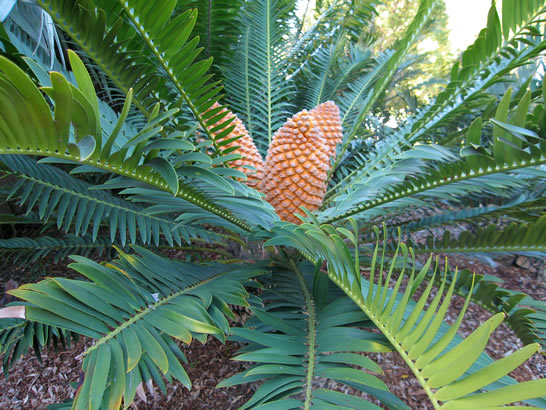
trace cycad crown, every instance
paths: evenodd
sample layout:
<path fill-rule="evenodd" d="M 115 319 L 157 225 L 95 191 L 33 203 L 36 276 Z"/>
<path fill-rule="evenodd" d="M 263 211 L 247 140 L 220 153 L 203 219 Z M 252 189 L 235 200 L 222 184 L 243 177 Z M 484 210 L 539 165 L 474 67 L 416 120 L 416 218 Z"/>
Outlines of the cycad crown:
<path fill-rule="evenodd" d="M 260 154 L 248 132 L 243 122 L 234 114 L 226 108 L 222 108 L 221 112 L 227 112 L 226 116 L 216 124 L 214 124 L 209 128 L 213 128 L 219 125 L 220 121 L 225 122 L 234 118 L 229 126 L 235 125 L 235 128 L 225 137 L 220 139 L 218 142 L 240 136 L 240 138 L 234 141 L 230 142 L 223 146 L 223 151 L 235 146 L 239 147 L 233 152 L 241 155 L 242 158 L 232 162 L 232 167 L 244 173 L 248 178 L 246 185 L 256 188 L 258 184 L 262 179 L 264 167 L 264 162 Z M 215 109 L 221 106 L 216 102 L 210 109 Z M 214 136 L 222 132 L 225 128 L 213 133 Z M 249 169 L 248 166 L 252 167 L 256 170 Z"/>

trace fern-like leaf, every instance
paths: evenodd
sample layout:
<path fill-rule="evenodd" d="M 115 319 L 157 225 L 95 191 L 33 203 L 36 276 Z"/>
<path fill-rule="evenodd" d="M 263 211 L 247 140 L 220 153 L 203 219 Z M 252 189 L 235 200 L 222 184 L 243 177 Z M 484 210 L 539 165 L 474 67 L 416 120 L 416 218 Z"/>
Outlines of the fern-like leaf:
<path fill-rule="evenodd" d="M 395 51 L 389 55 L 382 63 L 378 65 L 373 76 L 375 80 L 371 79 L 364 81 L 359 81 L 357 85 L 353 87 L 351 99 L 345 104 L 349 109 L 343 110 L 344 122 L 355 106 L 357 101 L 361 101 L 352 121 L 344 126 L 348 129 L 338 158 L 335 162 L 332 170 L 336 169 L 339 162 L 355 137 L 360 126 L 365 116 L 376 101 L 378 97 L 382 94 L 396 72 L 417 36 L 419 32 L 425 24 L 433 8 L 435 0 L 422 0 L 415 16 L 408 28 L 404 36 L 398 43 Z"/>
<path fill-rule="evenodd" d="M 440 162 L 437 166 L 418 172 L 416 177 L 407 177 L 395 167 L 377 172 L 373 178 L 362 175 L 360 182 L 354 181 L 354 185 L 346 188 L 347 194 L 340 194 L 336 199 L 338 204 L 323 213 L 329 223 L 336 221 L 363 211 L 372 210 L 361 217 L 370 218 L 382 213 L 381 209 L 373 210 L 378 207 L 388 207 L 392 210 L 402 206 L 415 205 L 423 206 L 425 198 L 453 199 L 457 196 L 474 192 L 485 192 L 499 196 L 510 196 L 509 188 L 525 186 L 527 181 L 519 176 L 526 173 L 530 175 L 543 175 L 538 167 L 546 162 L 546 144 L 544 139 L 525 129 L 502 123 L 504 127 L 516 135 L 523 145 L 517 146 L 505 141 L 502 156 L 497 149 L 490 153 L 482 147 L 479 151 L 471 147 L 463 149 L 464 160 Z M 402 171 L 406 164 L 401 164 Z"/>
<path fill-rule="evenodd" d="M 106 237 L 91 238 L 90 236 L 79 237 L 71 234 L 69 234 L 62 238 L 55 238 L 47 236 L 36 238 L 27 238 L 19 237 L 7 239 L 0 239 L 0 255 L 8 261 L 10 260 L 14 263 L 28 264 L 44 258 L 54 251 L 54 257 L 53 262 L 57 263 L 72 254 L 76 254 L 84 256 L 97 255 L 102 255 L 106 250 L 107 254 L 113 248 L 110 239 Z"/>
<path fill-rule="evenodd" d="M 446 88 L 433 103 L 423 109 L 413 117 L 406 120 L 404 125 L 390 135 L 386 140 L 379 143 L 367 160 L 359 164 L 349 172 L 340 165 L 345 156 L 339 156 L 334 171 L 340 181 L 339 186 L 343 187 L 351 184 L 351 179 L 358 174 L 370 174 L 392 164 L 390 157 L 410 148 L 417 141 L 432 138 L 443 126 L 447 129 L 454 124 L 459 128 L 461 117 L 482 109 L 494 98 L 485 92 L 492 85 L 503 80 L 507 73 L 531 61 L 545 49 L 544 34 L 534 28 L 543 18 L 546 9 L 540 0 L 528 2 L 524 4 L 516 0 L 502 1 L 503 16 L 508 15 L 509 24 L 500 21 L 495 4 L 492 4 L 487 23 L 487 29 L 482 30 L 476 41 L 464 52 L 461 67 L 458 62 L 453 66 L 450 82 Z"/>
<path fill-rule="evenodd" d="M 168 380 L 175 378 L 189 388 L 191 383 L 179 360 L 185 358 L 171 337 L 189 344 L 194 337 L 204 343 L 209 333 L 222 340 L 229 327 L 225 315 L 233 316 L 226 304 L 247 305 L 246 293 L 241 283 L 262 272 L 261 266 L 247 267 L 219 265 L 204 267 L 168 260 L 141 248 L 136 248 L 141 256 L 120 253 L 120 259 L 106 265 L 101 265 L 82 257 L 74 257 L 73 269 L 87 277 L 90 281 L 50 278 L 36 284 L 24 285 L 10 293 L 28 302 L 24 307 L 25 319 L 56 326 L 96 339 L 96 343 L 85 352 L 83 364 L 84 382 L 75 399 L 73 408 L 118 408 L 123 400 L 125 409 L 132 403 L 139 382 L 153 381 L 163 387 L 162 375 Z"/>
<path fill-rule="evenodd" d="M 157 111 L 147 125 L 118 151 L 112 153 L 112 146 L 117 134 L 117 129 L 103 143 L 102 138 L 98 101 L 90 78 L 81 60 L 72 52 L 70 58 L 80 88 L 71 85 L 62 75 L 51 73 L 52 87 L 44 89 L 57 104 L 53 120 L 46 100 L 28 77 L 15 65 L 6 59 L 0 57 L 0 76 L 3 80 L 0 89 L 0 102 L 4 105 L 8 104 L 11 109 L 2 111 L 0 118 L 3 120 L 0 127 L 0 154 L 10 154 L 43 155 L 90 165 L 96 169 L 114 173 L 175 194 L 200 208 L 217 215 L 246 230 L 251 229 L 246 223 L 233 216 L 224 208 L 203 197 L 195 194 L 195 190 L 181 182 L 172 164 L 162 155 L 177 146 L 180 150 L 193 151 L 193 144 L 175 137 L 178 133 L 171 134 L 169 149 L 158 150 L 155 143 L 148 140 L 162 130 L 160 124 L 168 119 L 178 109 L 159 115 Z M 77 131 L 75 136 L 70 131 L 71 125 Z M 130 106 L 131 92 L 127 98 Z"/>
<path fill-rule="evenodd" d="M 398 408 L 407 408 L 403 403 L 388 391 L 386 386 L 372 373 L 382 373 L 381 367 L 358 352 L 385 352 L 390 350 L 384 339 L 357 327 L 365 327 L 371 322 L 352 301 L 332 286 L 323 272 L 317 272 L 313 278 L 313 267 L 307 263 L 298 267 L 294 263 L 290 269 L 272 271 L 271 287 L 260 296 L 265 305 L 253 307 L 254 316 L 246 323 L 244 328 L 233 330 L 233 340 L 248 343 L 233 360 L 258 362 L 247 370 L 220 382 L 219 387 L 244 383 L 248 380 L 263 381 L 252 397 L 242 408 L 267 408 L 272 405 L 288 409 L 317 407 L 330 408 L 337 405 L 344 405 L 350 408 L 378 408 L 357 395 L 344 395 L 332 389 L 320 388 L 322 384 L 319 379 L 326 380 L 330 379 L 361 392 L 370 393 L 386 404 Z M 351 366 L 361 366 L 366 372 L 356 369 Z"/>
<path fill-rule="evenodd" d="M 503 229 L 499 229 L 496 225 L 490 225 L 484 229 L 479 229 L 472 233 L 464 230 L 457 238 L 453 238 L 451 234 L 446 229 L 442 238 L 436 239 L 432 236 L 428 237 L 423 245 L 417 244 L 411 244 L 417 252 L 433 253 L 463 253 L 484 254 L 507 253 L 511 254 L 516 253 L 542 257 L 546 255 L 546 214 L 537 220 L 527 224 L 522 224 L 514 223 Z"/>
<path fill-rule="evenodd" d="M 455 279 L 445 293 L 445 276 L 439 290 L 427 309 L 423 309 L 429 297 L 433 281 L 429 282 L 418 302 L 413 302 L 410 297 L 422 282 L 430 263 L 418 273 L 412 270 L 406 290 L 401 290 L 403 274 L 399 275 L 393 288 L 389 288 L 399 252 L 405 269 L 410 250 L 401 243 L 389 265 L 385 267 L 385 248 L 380 252 L 379 240 L 376 244 L 368 280 L 361 276 L 359 258 L 353 255 L 348 244 L 358 248 L 358 226 L 352 220 L 353 230 L 312 223 L 305 223 L 296 228 L 282 224 L 278 236 L 266 243 L 270 245 L 285 245 L 297 248 L 313 262 L 327 261 L 328 277 L 345 292 L 362 310 L 386 337 L 408 365 L 425 391 L 435 408 L 477 408 L 485 406 L 500 406 L 518 401 L 541 397 L 546 386 L 546 379 L 535 380 L 513 385 L 514 381 L 505 376 L 540 349 L 538 344 L 531 344 L 495 363 L 481 355 L 491 333 L 503 321 L 504 313 L 495 315 L 462 341 L 456 335 L 469 301 L 469 296 L 455 323 L 451 326 L 442 324 L 454 290 Z M 483 393 L 480 389 L 489 390 Z"/>
<path fill-rule="evenodd" d="M 241 37 L 234 61 L 228 67 L 226 71 L 226 87 L 230 104 L 236 112 L 241 114 L 242 119 L 258 147 L 264 154 L 272 140 L 274 132 L 281 126 L 289 115 L 291 105 L 290 101 L 294 93 L 292 83 L 286 79 L 286 65 L 282 56 L 287 51 L 283 49 L 284 38 L 289 30 L 287 20 L 292 2 L 288 0 L 258 0 L 253 2 L 248 2 L 240 21 L 241 29 Z"/>
<path fill-rule="evenodd" d="M 40 219 L 47 221 L 52 215 L 56 216 L 57 227 L 67 231 L 73 226 L 75 236 L 84 235 L 92 229 L 91 240 L 96 240 L 102 222 L 108 221 L 111 243 L 118 237 L 123 247 L 127 240 L 127 231 L 131 243 L 137 243 L 137 236 L 145 244 L 154 242 L 158 246 L 161 234 L 171 245 L 181 245 L 182 241 L 189 242 L 191 238 L 203 234 L 207 237 L 211 236 L 204 229 L 181 224 L 168 217 L 155 216 L 145 209 L 102 190 L 93 189 L 93 185 L 72 177 L 56 167 L 37 163 L 27 156 L 5 155 L 0 158 L 9 168 L 9 174 L 17 176 L 19 180 L 10 192 L 10 197 L 20 193 L 19 205 L 26 205 L 27 213 L 36 208 Z"/>

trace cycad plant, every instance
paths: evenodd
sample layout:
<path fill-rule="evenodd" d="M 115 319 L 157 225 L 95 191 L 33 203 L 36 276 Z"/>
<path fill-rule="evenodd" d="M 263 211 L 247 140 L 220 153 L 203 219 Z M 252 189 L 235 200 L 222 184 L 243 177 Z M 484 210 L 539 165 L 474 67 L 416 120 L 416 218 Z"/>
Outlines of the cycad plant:
<path fill-rule="evenodd" d="M 408 29 L 392 49 L 374 56 L 358 35 L 374 15 L 374 0 L 320 1 L 304 20 L 296 16 L 294 0 L 203 1 L 95 0 L 37 0 L 37 5 L 50 15 L 67 50 L 66 64 L 28 30 L 32 25 L 16 7 L 0 29 L 0 171 L 3 178 L 0 194 L 19 213 L 2 215 L 4 223 L 46 224 L 46 236 L 0 239 L 1 254 L 20 264 L 53 253 L 59 261 L 70 255 L 78 279 L 50 278 L 9 291 L 18 299 L 0 310 L 0 350 L 4 356 L 3 373 L 32 346 L 36 350 L 83 335 L 95 340 L 82 356 L 83 379 L 70 406 L 77 408 L 126 408 L 153 383 L 164 389 L 166 380 L 192 387 L 184 368 L 184 346 L 194 338 L 206 344 L 208 337 L 236 340 L 244 344 L 236 359 L 254 363 L 246 371 L 222 381 L 218 387 L 258 382 L 256 392 L 243 408 L 280 409 L 378 408 L 373 399 L 390 408 L 407 408 L 375 374 L 386 371 L 365 354 L 396 351 L 407 363 L 435 408 L 497 408 L 520 400 L 544 409 L 545 379 L 516 383 L 508 374 L 540 349 L 544 334 L 544 303 L 447 264 L 440 270 L 434 255 L 456 253 L 484 255 L 513 253 L 543 256 L 546 249 L 544 165 L 546 158 L 546 86 L 539 75 L 519 79 L 518 68 L 534 64 L 544 54 L 544 1 L 505 0 L 492 5 L 484 30 L 453 67 L 447 85 L 435 100 L 394 128 L 386 126 L 381 104 L 397 73 L 407 67 L 408 52 L 437 2 L 423 0 Z M 526 346 L 496 362 L 483 352 L 490 335 L 504 318 Z M 456 334 L 469 303 L 477 303 L 491 311 L 492 317 L 465 339 Z M 443 321 L 454 294 L 465 296 L 466 303 L 452 326 Z M 242 328 L 230 326 L 233 305 L 246 306 L 253 314 Z M 161 255 L 161 248 L 183 248 L 188 259 L 180 262 Z M 413 234 L 440 228 L 446 235 L 415 242 Z M 353 395 L 323 387 L 321 378 L 351 387 Z M 455 239 L 448 233 L 455 225 L 470 229 Z M 504 228 L 483 227 L 484 221 L 508 221 Z M 201 257 L 203 250 L 220 256 L 212 261 Z M 100 264 L 91 259 L 107 248 Z"/>

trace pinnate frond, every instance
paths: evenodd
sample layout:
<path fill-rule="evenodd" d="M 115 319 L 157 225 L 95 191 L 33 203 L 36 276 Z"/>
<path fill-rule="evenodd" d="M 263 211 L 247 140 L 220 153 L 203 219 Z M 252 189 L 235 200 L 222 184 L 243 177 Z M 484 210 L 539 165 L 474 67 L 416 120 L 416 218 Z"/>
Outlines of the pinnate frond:
<path fill-rule="evenodd" d="M 546 256 L 546 215 L 542 215 L 538 220 L 528 223 L 513 223 L 501 230 L 498 226 L 492 224 L 483 229 L 478 229 L 474 232 L 464 231 L 455 239 L 447 229 L 441 238 L 435 238 L 432 235 L 427 238 L 424 244 L 411 243 L 417 252 L 454 253 L 492 254 L 507 253 L 527 254 L 541 257 Z"/>
<path fill-rule="evenodd" d="M 0 154 L 43 155 L 92 166 L 95 169 L 113 173 L 172 193 L 206 211 L 217 215 L 245 229 L 251 229 L 246 223 L 233 216 L 228 210 L 208 199 L 192 193 L 196 190 L 182 183 L 176 170 L 165 156 L 174 149 L 192 153 L 194 146 L 189 142 L 180 138 L 180 132 L 172 132 L 169 137 L 159 141 L 149 140 L 162 130 L 161 126 L 177 109 L 159 115 L 158 109 L 145 127 L 119 150 L 111 149 L 120 129 L 116 128 L 103 142 L 98 102 L 91 80 L 81 60 L 72 52 L 70 56 L 79 89 L 71 84 L 61 74 L 51 73 L 52 87 L 44 89 L 57 105 L 52 117 L 47 101 L 28 77 L 15 65 L 5 58 L 0 58 L 0 78 L 4 79 L 0 88 L 0 102 L 11 107 L 1 112 L 0 143 Z M 130 107 L 132 95 L 130 91 L 125 105 Z M 125 120 L 120 116 L 120 124 Z M 74 136 L 70 129 L 76 130 Z"/>
<path fill-rule="evenodd" d="M 57 227 L 66 231 L 73 229 L 75 236 L 82 236 L 91 230 L 90 239 L 95 240 L 103 223 L 108 222 L 111 243 L 118 240 L 124 247 L 128 238 L 131 243 L 139 241 L 145 244 L 154 242 L 158 246 L 161 236 L 172 245 L 189 242 L 191 238 L 202 234 L 207 235 L 202 228 L 178 224 L 170 216 L 157 216 L 149 212 L 144 208 L 100 189 L 94 189 L 93 185 L 73 177 L 58 168 L 45 164 L 40 164 L 28 157 L 19 155 L 5 155 L 0 158 L 8 167 L 7 173 L 18 177 L 18 181 L 11 190 L 10 197 L 20 194 L 18 204 L 26 207 L 28 213 L 37 208 L 39 219 L 46 221 L 53 217 L 56 221 Z"/>
<path fill-rule="evenodd" d="M 260 266 L 246 267 L 221 265 L 200 266 L 168 260 L 142 248 L 136 248 L 140 255 L 131 255 L 120 252 L 120 258 L 109 264 L 101 265 L 82 257 L 73 257 L 75 262 L 69 266 L 89 280 L 74 280 L 63 278 L 50 278 L 35 284 L 24 285 L 9 293 L 29 303 L 24 306 L 25 319 L 59 327 L 96 339 L 95 344 L 85 352 L 83 362 L 84 382 L 74 401 L 74 408 L 119 407 L 122 403 L 126 409 L 133 400 L 138 384 L 152 381 L 163 387 L 162 375 L 169 381 L 176 379 L 189 388 L 191 383 L 180 361 L 186 359 L 172 338 L 189 344 L 194 337 L 204 343 L 209 333 L 222 340 L 230 328 L 224 315 L 233 316 L 227 304 L 246 305 L 246 292 L 241 284 L 264 271 Z"/>
<path fill-rule="evenodd" d="M 260 296 L 264 304 L 252 307 L 254 315 L 242 329 L 234 329 L 232 338 L 237 341 L 247 343 L 233 360 L 256 362 L 251 368 L 221 382 L 218 387 L 225 387 L 250 381 L 264 381 L 242 408 L 266 408 L 271 405 L 280 408 L 309 408 L 319 406 L 326 408 L 338 405 L 347 405 L 351 408 L 378 408 L 357 395 L 347 395 L 322 386 L 322 380 L 332 380 L 361 392 L 369 393 L 388 405 L 394 405 L 398 408 L 407 408 L 403 403 L 388 391 L 386 386 L 373 373 L 383 373 L 377 363 L 358 353 L 369 352 L 387 352 L 389 348 L 384 339 L 358 327 L 365 327 L 371 322 L 358 307 L 331 284 L 324 273 L 315 271 L 315 277 L 311 264 L 304 264 L 274 271 L 270 287 Z M 357 366 L 365 370 L 357 369 L 351 366 Z"/>
<path fill-rule="evenodd" d="M 538 344 L 531 344 L 496 362 L 486 359 L 482 354 L 491 333 L 504 319 L 503 313 L 494 316 L 483 324 L 464 340 L 457 337 L 456 333 L 463 319 L 469 297 L 454 324 L 449 326 L 443 322 L 454 288 L 455 278 L 447 290 L 444 277 L 439 290 L 427 309 L 423 308 L 429 297 L 433 281 L 429 281 L 422 295 L 416 303 L 412 301 L 411 296 L 422 282 L 430 265 L 430 261 L 417 273 L 413 267 L 406 290 L 401 290 L 403 272 L 399 275 L 393 288 L 389 288 L 399 253 L 405 270 L 410 250 L 400 242 L 393 259 L 385 265 L 385 247 L 382 251 L 377 241 L 369 270 L 369 280 L 361 276 L 359 258 L 352 252 L 350 247 L 358 247 L 358 227 L 353 220 L 352 230 L 324 225 L 320 226 L 310 218 L 310 222 L 295 227 L 280 225 L 277 237 L 268 241 L 269 245 L 284 245 L 296 248 L 310 259 L 318 263 L 326 261 L 329 278 L 345 292 L 362 310 L 386 337 L 408 365 L 427 394 L 435 408 L 476 408 L 485 406 L 500 406 L 518 401 L 540 397 L 546 385 L 546 379 L 534 380 L 517 384 L 506 375 L 540 349 Z M 480 392 L 481 388 L 489 391 Z"/>
<path fill-rule="evenodd" d="M 294 93 L 293 86 L 287 78 L 286 63 L 283 57 L 286 53 L 284 37 L 288 34 L 289 27 L 287 22 L 292 4 L 292 0 L 259 0 L 246 3 L 246 7 L 240 20 L 241 30 L 241 40 L 238 44 L 234 61 L 226 68 L 226 87 L 230 104 L 236 113 L 240 115 L 254 141 L 260 150 L 264 154 L 272 140 L 274 132 L 280 127 L 288 116 L 291 109 L 291 100 Z"/>

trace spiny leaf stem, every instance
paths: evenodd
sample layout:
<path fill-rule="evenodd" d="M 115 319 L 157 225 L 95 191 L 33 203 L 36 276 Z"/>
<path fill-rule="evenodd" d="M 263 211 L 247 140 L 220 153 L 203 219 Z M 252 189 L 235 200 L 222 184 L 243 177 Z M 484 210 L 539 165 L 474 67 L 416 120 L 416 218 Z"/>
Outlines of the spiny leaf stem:
<path fill-rule="evenodd" d="M 312 403 L 311 403 L 313 388 L 312 390 L 313 375 L 314 377 L 317 344 L 316 337 L 316 313 L 313 300 L 301 273 L 292 259 L 290 259 L 290 263 L 302 290 L 305 302 L 307 314 L 308 334 L 308 338 L 307 367 L 305 383 L 305 393 L 304 410 L 310 410 Z"/>

